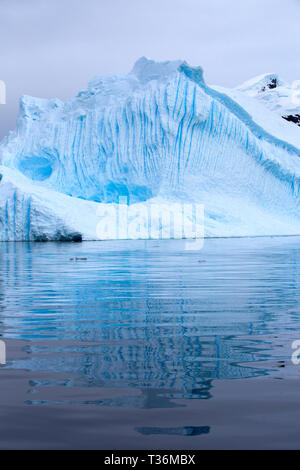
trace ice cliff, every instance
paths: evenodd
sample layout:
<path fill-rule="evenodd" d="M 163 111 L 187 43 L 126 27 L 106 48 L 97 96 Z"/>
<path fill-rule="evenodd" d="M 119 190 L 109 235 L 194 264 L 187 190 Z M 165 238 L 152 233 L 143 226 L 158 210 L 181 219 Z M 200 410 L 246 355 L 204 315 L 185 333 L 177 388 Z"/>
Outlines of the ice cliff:
<path fill-rule="evenodd" d="M 16 130 L 10 133 L 0 144 L 0 240 L 66 240 L 97 239 L 96 227 L 99 220 L 99 208 L 110 207 L 125 195 L 134 207 L 146 203 L 170 204 L 175 202 L 204 204 L 205 210 L 205 236 L 247 236 L 300 234 L 299 194 L 300 174 L 300 128 L 282 117 L 290 114 L 300 114 L 300 109 L 290 103 L 289 87 L 275 75 L 264 75 L 232 90 L 208 86 L 204 81 L 202 69 L 181 61 L 158 63 L 142 57 L 129 74 L 97 77 L 89 83 L 88 88 L 66 103 L 56 99 L 48 100 L 25 96 L 21 100 Z"/>

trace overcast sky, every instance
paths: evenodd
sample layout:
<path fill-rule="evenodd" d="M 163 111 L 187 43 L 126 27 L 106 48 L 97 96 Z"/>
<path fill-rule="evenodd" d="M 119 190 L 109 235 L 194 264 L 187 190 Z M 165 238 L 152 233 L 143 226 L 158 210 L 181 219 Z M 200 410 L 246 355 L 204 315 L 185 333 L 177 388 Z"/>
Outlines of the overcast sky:
<path fill-rule="evenodd" d="M 300 54 L 299 45 L 300 1 L 295 0 L 0 0 L 0 79 L 7 83 L 7 105 L 0 105 L 0 138 L 15 126 L 19 97 L 24 94 L 66 100 L 82 89 L 93 76 L 104 73 L 129 71 L 138 57 L 145 56 L 157 60 L 184 59 L 193 65 L 202 65 L 208 83 L 229 86 L 234 86 L 256 75 L 266 72 L 278 72 L 284 78 L 289 80 L 300 79 Z"/>

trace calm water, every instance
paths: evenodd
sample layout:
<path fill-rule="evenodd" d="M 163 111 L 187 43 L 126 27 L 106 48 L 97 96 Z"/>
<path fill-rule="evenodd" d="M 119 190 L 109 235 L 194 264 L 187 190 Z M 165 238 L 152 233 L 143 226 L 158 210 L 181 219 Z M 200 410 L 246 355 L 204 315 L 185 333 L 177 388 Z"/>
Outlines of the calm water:
<path fill-rule="evenodd" d="M 283 367 L 289 363 L 291 340 L 300 338 L 300 239 L 295 238 L 207 240 L 202 251 L 185 251 L 182 241 L 138 242 L 116 242 L 73 244 L 0 243 L 0 338 L 7 342 L 7 365 L 0 368 L 0 379 L 5 386 L 0 393 L 1 411 L 13 420 L 12 410 L 38 410 L 55 409 L 72 414 L 72 409 L 102 413 L 96 428 L 100 436 L 105 435 L 105 427 L 111 413 L 114 427 L 111 432 L 115 437 L 114 448 L 121 448 L 125 433 L 132 434 L 132 448 L 139 437 L 145 446 L 165 437 L 166 448 L 173 441 L 183 448 L 187 439 L 197 438 L 193 445 L 213 433 L 215 423 L 205 421 L 202 413 L 192 420 L 193 413 L 213 403 L 215 384 L 252 380 L 262 377 L 282 378 Z M 24 420 L 24 430 L 16 435 L 13 427 L 8 438 L 2 437 L 2 447 L 20 445 L 27 432 Z M 28 447 L 37 445 L 37 434 L 25 441 Z M 18 377 L 18 395 L 9 393 Z M 160 413 L 165 417 L 162 423 L 157 424 Z M 108 443 L 99 439 L 99 447 Z M 185 412 L 192 405 L 194 412 Z M 177 409 L 181 419 L 176 420 Z"/>

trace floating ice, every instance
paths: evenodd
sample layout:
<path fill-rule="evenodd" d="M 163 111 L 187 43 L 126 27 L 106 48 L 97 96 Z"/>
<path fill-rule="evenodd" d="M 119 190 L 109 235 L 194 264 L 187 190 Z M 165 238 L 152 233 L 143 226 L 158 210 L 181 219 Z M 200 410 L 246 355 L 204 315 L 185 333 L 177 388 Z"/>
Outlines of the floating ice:
<path fill-rule="evenodd" d="M 265 75 L 233 90 L 206 86 L 201 68 L 191 67 L 183 61 L 157 63 L 142 57 L 129 74 L 94 78 L 84 91 L 65 104 L 60 101 L 22 97 L 16 130 L 3 140 L 0 146 L 1 175 L 0 190 L 0 240 L 68 240 L 97 239 L 99 231 L 99 207 L 117 204 L 120 197 L 127 197 L 133 206 L 153 202 L 161 204 L 185 203 L 205 205 L 205 236 L 244 236 L 300 234 L 299 196 L 300 158 L 300 128 L 282 119 L 282 114 L 292 108 L 283 97 L 291 89 L 274 74 Z"/>

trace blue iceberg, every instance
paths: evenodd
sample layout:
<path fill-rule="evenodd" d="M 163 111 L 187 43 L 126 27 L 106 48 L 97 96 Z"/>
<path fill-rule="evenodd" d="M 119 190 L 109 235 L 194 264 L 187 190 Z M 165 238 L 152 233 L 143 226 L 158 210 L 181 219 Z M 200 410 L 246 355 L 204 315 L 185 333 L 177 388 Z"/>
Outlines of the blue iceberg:
<path fill-rule="evenodd" d="M 142 57 L 129 74 L 96 77 L 89 83 L 88 88 L 66 103 L 56 99 L 47 100 L 25 96 L 21 98 L 17 128 L 3 140 L 0 146 L 0 241 L 49 240 L 97 240 L 97 225 L 99 221 L 99 208 L 109 208 L 125 197 L 131 206 L 153 203 L 163 205 L 178 203 L 203 204 L 205 211 L 205 237 L 283 235 L 300 234 L 299 196 L 300 172 L 300 128 L 282 118 L 284 111 L 278 113 L 278 102 L 291 87 L 272 74 L 262 76 L 232 90 L 209 86 L 204 81 L 202 69 L 180 61 L 158 63 Z"/>

